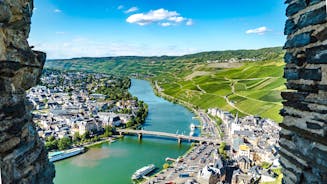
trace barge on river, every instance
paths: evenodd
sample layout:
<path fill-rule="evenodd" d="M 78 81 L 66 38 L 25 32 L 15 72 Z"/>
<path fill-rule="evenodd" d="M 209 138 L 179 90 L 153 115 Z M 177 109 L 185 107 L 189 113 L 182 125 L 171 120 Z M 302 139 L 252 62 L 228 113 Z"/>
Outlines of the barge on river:
<path fill-rule="evenodd" d="M 84 147 L 79 147 L 77 148 L 69 149 L 69 150 L 53 152 L 49 153 L 48 157 L 50 162 L 53 162 L 65 159 L 82 153 L 86 150 L 85 149 Z"/>
<path fill-rule="evenodd" d="M 135 172 L 132 176 L 132 180 L 136 180 L 141 179 L 145 176 L 150 173 L 157 168 L 155 166 L 154 164 L 149 164 L 151 165 L 145 166 Z"/>

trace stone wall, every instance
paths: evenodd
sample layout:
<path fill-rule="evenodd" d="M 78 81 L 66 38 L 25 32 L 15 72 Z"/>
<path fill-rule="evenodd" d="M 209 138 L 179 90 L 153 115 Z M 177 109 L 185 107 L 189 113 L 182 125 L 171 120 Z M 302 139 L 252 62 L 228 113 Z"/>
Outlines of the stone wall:
<path fill-rule="evenodd" d="M 36 84 L 39 79 L 46 57 L 44 53 L 32 51 L 27 41 L 28 36 L 30 31 L 31 17 L 33 9 L 33 0 L 0 0 L 0 163 L 2 182 L 4 184 L 15 184 L 22 183 L 27 184 L 52 183 L 55 173 L 53 164 L 48 162 L 47 153 L 43 144 L 40 140 L 38 136 L 31 118 L 30 107 L 26 99 L 25 91 Z"/>
<path fill-rule="evenodd" d="M 284 76 L 287 80 L 286 86 L 290 91 L 282 93 L 284 107 L 281 113 L 284 117 L 284 121 L 281 125 L 282 128 L 280 142 L 281 148 L 280 152 L 281 158 L 281 163 L 283 167 L 284 183 L 327 183 L 327 38 L 326 0 L 285 0 L 288 5 L 286 12 L 287 19 L 285 29 L 285 35 L 287 35 L 287 41 L 284 47 L 286 50 L 285 60 L 286 64 Z"/>

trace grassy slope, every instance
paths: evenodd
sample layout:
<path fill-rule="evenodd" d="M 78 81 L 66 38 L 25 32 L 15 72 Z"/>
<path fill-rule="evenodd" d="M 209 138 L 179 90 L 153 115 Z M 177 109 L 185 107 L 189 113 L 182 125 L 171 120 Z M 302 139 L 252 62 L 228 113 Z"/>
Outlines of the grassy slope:
<path fill-rule="evenodd" d="M 282 108 L 281 101 L 280 92 L 285 89 L 284 85 L 285 81 L 282 79 L 283 71 L 282 52 L 280 48 L 267 48 L 269 49 L 249 50 L 208 52 L 178 57 L 121 57 L 99 58 L 82 58 L 67 60 L 56 60 L 47 62 L 45 67 L 49 68 L 71 70 L 82 70 L 123 75 L 139 74 L 152 76 L 150 80 L 156 80 L 163 89 L 166 94 L 187 102 L 204 109 L 212 107 L 216 107 L 231 111 L 235 113 L 238 112 L 242 115 L 249 114 L 259 115 L 265 117 L 281 122 L 282 119 L 278 112 Z M 255 62 L 247 62 L 240 66 L 239 64 L 231 68 L 223 68 L 218 64 L 209 64 L 205 61 L 212 60 L 221 60 L 233 58 L 255 58 L 259 58 L 265 61 Z M 228 66 L 234 66 L 229 63 Z"/>
<path fill-rule="evenodd" d="M 195 77 L 190 80 L 187 80 L 181 76 L 179 78 L 174 76 L 173 80 L 168 80 L 164 81 L 159 79 L 159 84 L 164 89 L 164 93 L 195 105 L 203 109 L 214 107 L 217 107 L 234 112 L 239 112 L 244 115 L 247 114 L 261 115 L 259 116 L 270 118 L 281 123 L 282 118 L 279 114 L 279 110 L 282 108 L 280 92 L 285 89 L 284 85 L 285 81 L 282 77 L 283 73 L 283 62 L 280 61 L 272 62 L 263 62 L 247 63 L 240 67 L 227 69 L 216 69 L 209 74 Z M 210 71 L 212 68 L 201 67 L 201 71 Z M 226 97 L 234 106 L 228 103 Z"/>

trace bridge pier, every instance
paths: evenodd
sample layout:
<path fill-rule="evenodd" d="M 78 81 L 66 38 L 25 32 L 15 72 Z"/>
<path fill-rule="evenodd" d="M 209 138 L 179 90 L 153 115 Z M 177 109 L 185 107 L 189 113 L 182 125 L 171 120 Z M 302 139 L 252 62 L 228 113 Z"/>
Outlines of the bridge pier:
<path fill-rule="evenodd" d="M 138 139 L 141 140 L 142 138 L 142 133 L 138 133 Z"/>
<path fill-rule="evenodd" d="M 123 134 L 123 132 L 119 132 L 119 135 L 122 136 Z"/>
<path fill-rule="evenodd" d="M 178 138 L 178 144 L 181 144 L 182 140 L 181 138 Z"/>

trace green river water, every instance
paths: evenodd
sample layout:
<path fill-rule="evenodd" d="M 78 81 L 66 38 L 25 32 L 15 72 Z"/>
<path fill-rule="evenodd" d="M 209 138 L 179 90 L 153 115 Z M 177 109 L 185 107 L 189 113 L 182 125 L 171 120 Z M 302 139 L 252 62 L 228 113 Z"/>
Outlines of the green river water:
<path fill-rule="evenodd" d="M 160 170 L 165 162 L 165 157 L 170 157 L 175 158 L 185 153 L 189 148 L 191 144 L 185 143 L 178 145 L 176 140 L 172 140 L 160 138 L 144 136 L 141 142 L 136 137 L 130 136 L 125 136 L 124 138 L 113 143 L 105 143 L 93 147 L 84 154 L 61 161 L 55 163 L 56 171 L 55 184 L 125 184 L 132 183 L 131 176 L 137 169 L 149 164 L 155 164 Z M 146 130 L 150 130 L 174 133 L 180 133 L 189 134 L 190 130 L 189 126 L 192 123 L 199 125 L 198 121 L 191 118 L 195 115 L 182 106 L 169 102 L 155 95 L 149 81 L 132 79 L 132 84 L 130 91 L 132 95 L 137 97 L 149 105 L 149 114 L 143 127 Z"/>

